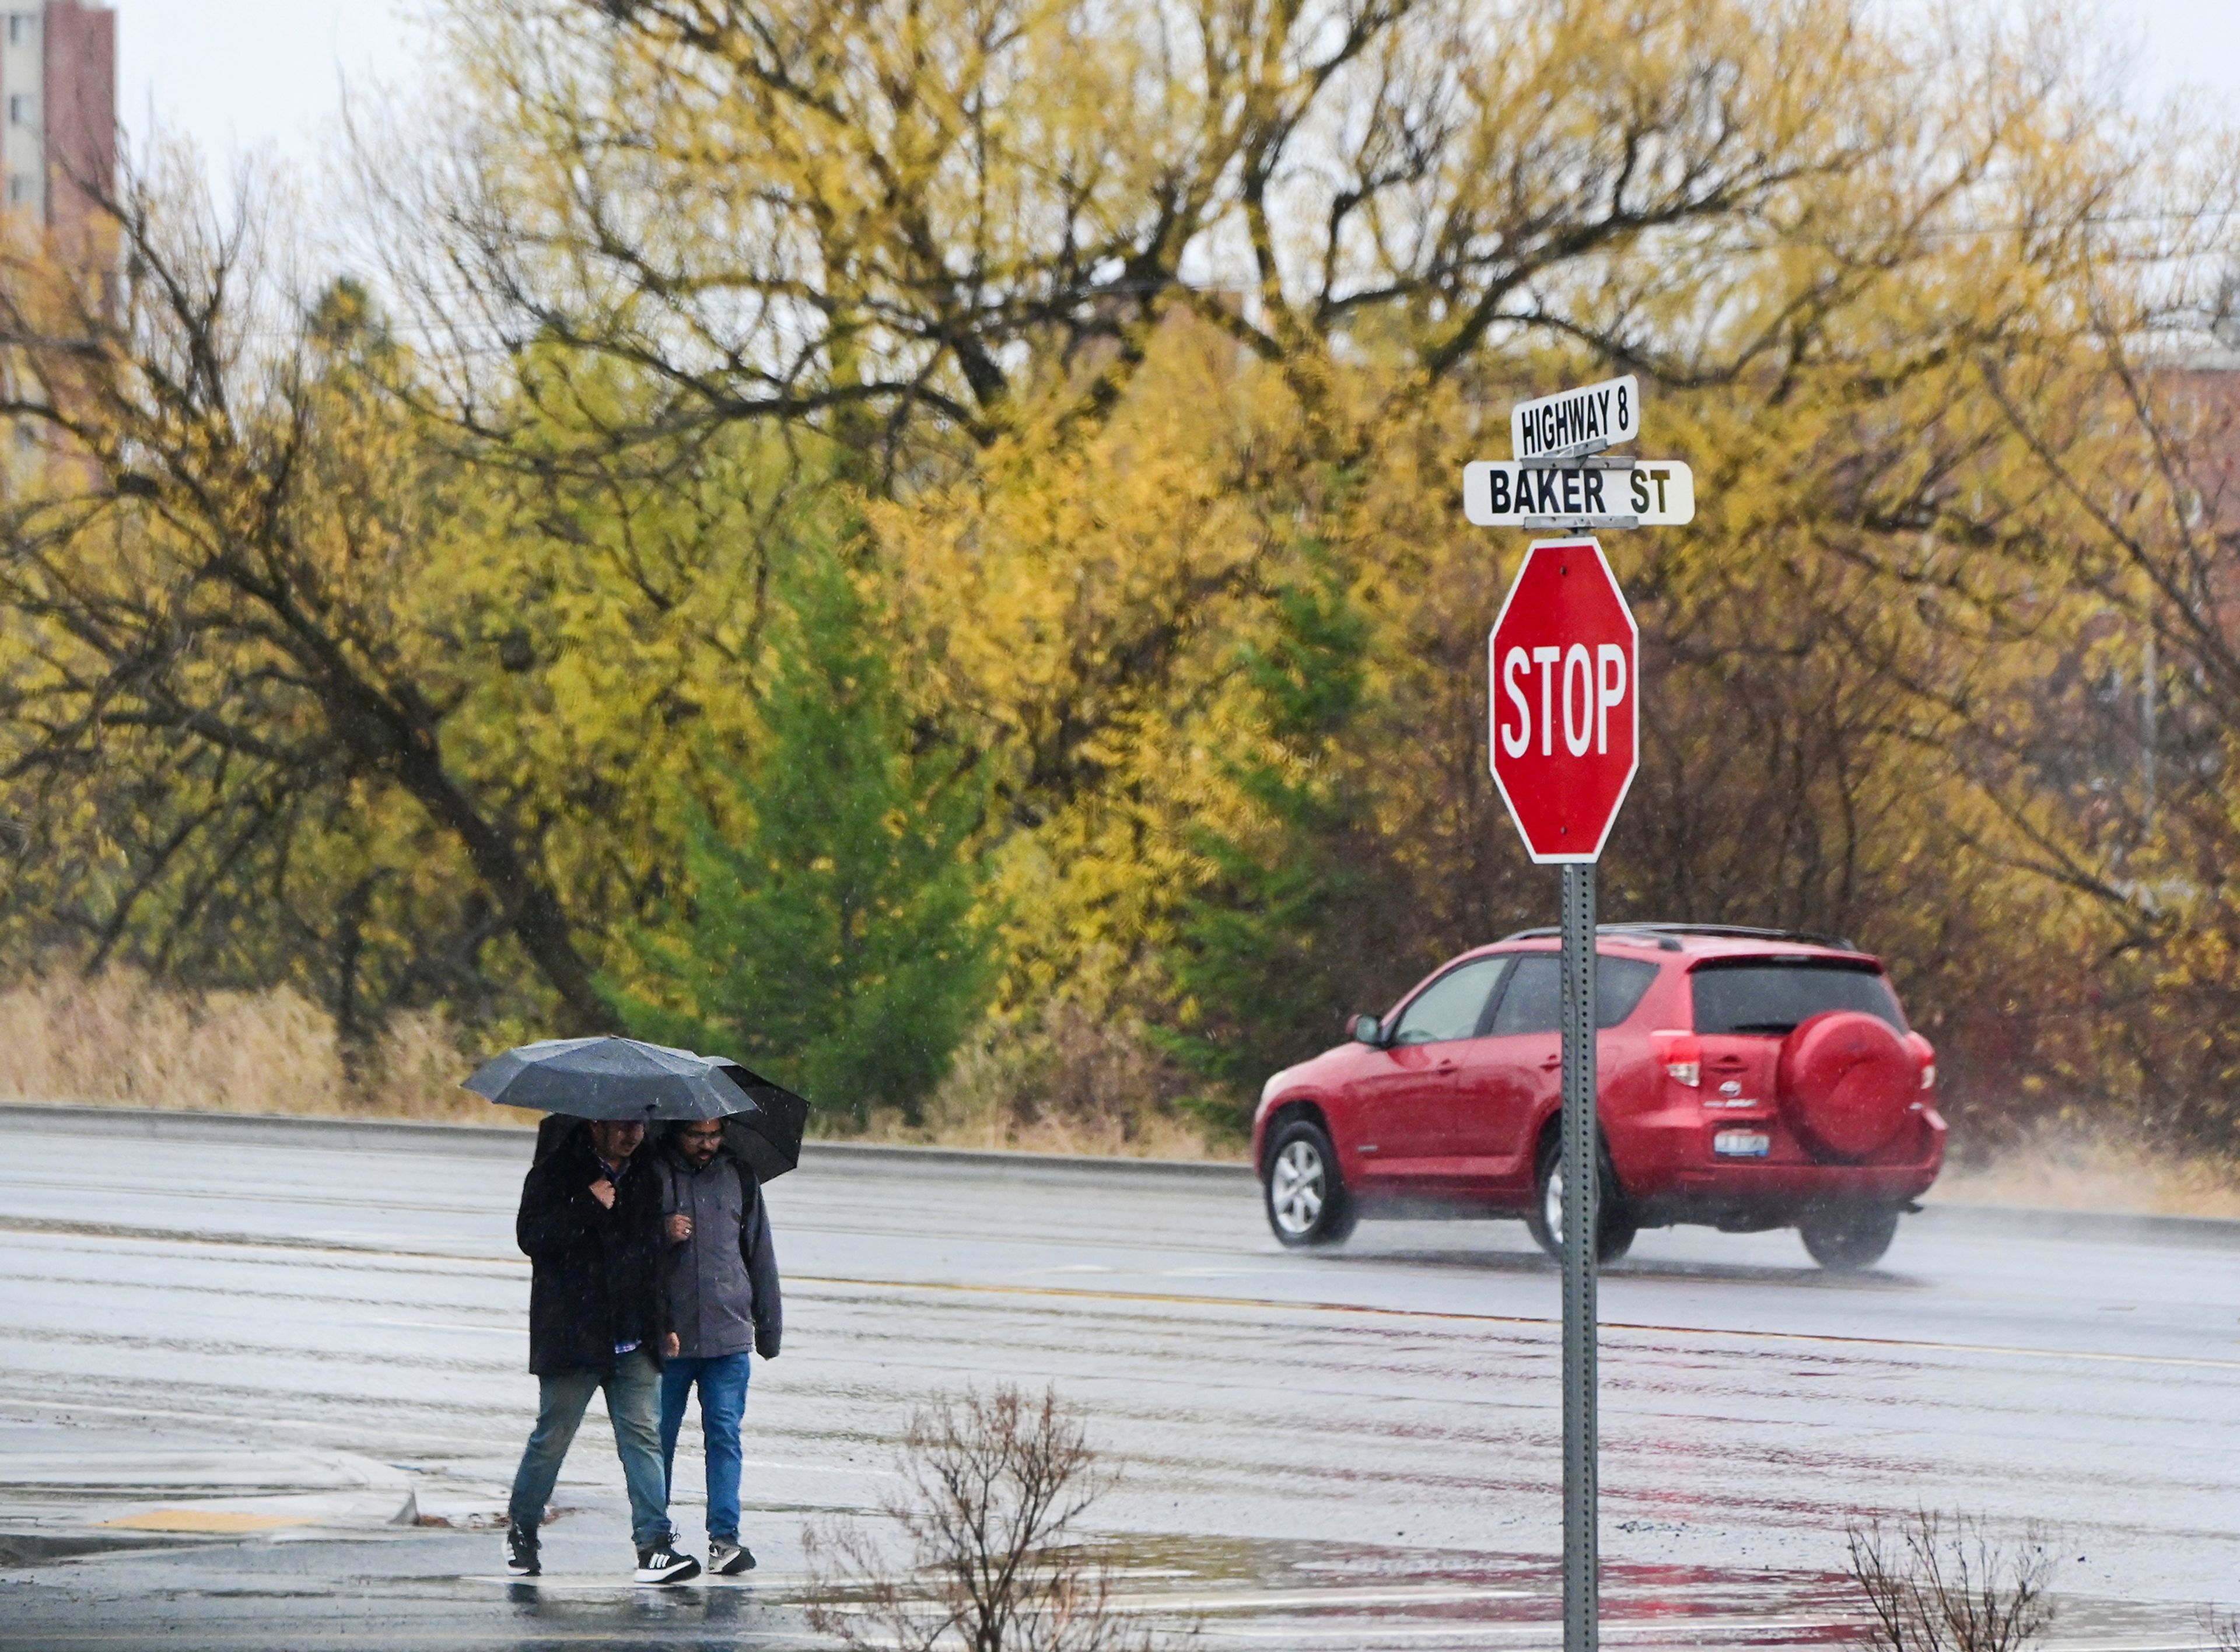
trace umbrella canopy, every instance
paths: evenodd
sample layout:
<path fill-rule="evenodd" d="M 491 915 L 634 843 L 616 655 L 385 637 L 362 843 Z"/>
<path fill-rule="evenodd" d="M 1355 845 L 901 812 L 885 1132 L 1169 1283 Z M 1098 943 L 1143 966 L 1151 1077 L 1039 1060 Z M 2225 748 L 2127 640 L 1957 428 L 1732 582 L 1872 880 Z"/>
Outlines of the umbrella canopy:
<path fill-rule="evenodd" d="M 655 1122 L 723 1118 L 726 1146 L 765 1181 L 796 1166 L 808 1109 L 806 1100 L 730 1061 L 617 1036 L 543 1041 L 508 1050 L 482 1065 L 463 1087 L 499 1104 L 528 1108 L 578 1119 Z"/>
<path fill-rule="evenodd" d="M 497 1103 L 595 1120 L 670 1120 L 716 1118 L 739 1111 L 751 1104 L 746 1092 L 713 1061 L 685 1050 L 615 1036 L 541 1041 L 494 1056 L 465 1082 L 464 1088 Z"/>
<path fill-rule="evenodd" d="M 805 1098 L 755 1074 L 735 1062 L 724 1061 L 717 1064 L 750 1097 L 750 1108 L 723 1118 L 724 1147 L 754 1170 L 758 1182 L 766 1182 L 797 1166 L 810 1106 Z"/>

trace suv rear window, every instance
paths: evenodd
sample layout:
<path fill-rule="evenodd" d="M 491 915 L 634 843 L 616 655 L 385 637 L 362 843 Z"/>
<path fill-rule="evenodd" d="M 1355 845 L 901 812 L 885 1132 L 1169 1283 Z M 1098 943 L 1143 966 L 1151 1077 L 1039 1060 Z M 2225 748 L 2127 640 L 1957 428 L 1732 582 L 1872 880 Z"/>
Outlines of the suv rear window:
<path fill-rule="evenodd" d="M 1810 1016 L 1830 1010 L 1861 1011 L 1878 1017 L 1900 1032 L 1906 1030 L 1897 998 L 1886 978 L 1874 966 L 1842 960 L 1792 958 L 1708 961 L 1691 972 L 1696 1033 L 1785 1035 Z"/>

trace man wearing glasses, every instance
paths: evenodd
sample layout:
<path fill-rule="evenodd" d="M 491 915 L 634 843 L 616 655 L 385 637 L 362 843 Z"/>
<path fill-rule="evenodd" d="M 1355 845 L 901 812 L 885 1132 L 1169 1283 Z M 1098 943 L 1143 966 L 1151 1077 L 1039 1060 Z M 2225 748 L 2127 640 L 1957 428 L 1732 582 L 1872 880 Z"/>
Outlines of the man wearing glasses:
<path fill-rule="evenodd" d="M 778 1356 L 782 1329 L 780 1285 L 766 1209 L 751 1169 L 723 1149 L 719 1120 L 687 1121 L 677 1129 L 658 1162 L 666 1249 L 663 1269 L 671 1341 L 662 1374 L 660 1429 L 665 1475 L 672 1482 L 675 1449 L 689 1396 L 696 1384 L 699 1390 L 706 1464 L 710 1575 L 734 1576 L 756 1566 L 754 1556 L 739 1541 L 742 1423 L 752 1351 L 769 1360 Z"/>

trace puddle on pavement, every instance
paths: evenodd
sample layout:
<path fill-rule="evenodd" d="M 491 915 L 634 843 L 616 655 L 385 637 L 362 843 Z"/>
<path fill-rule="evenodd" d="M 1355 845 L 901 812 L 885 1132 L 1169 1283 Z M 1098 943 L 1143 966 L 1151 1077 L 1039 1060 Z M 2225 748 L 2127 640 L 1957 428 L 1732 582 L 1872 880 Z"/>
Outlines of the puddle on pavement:
<path fill-rule="evenodd" d="M 1536 1647 L 1561 1644 L 1561 1563 L 1548 1556 L 1307 1542 L 1144 1536 L 1114 1541 L 1106 1549 L 1123 1609 L 1188 1625 L 1197 1640 L 1303 1648 L 1320 1646 L 1440 1652 L 1443 1648 Z M 1629 1649 L 1865 1645 L 1857 1588 L 1844 1573 L 1610 1562 L 1602 1579 L 1602 1631 L 1608 1640 Z M 2063 1596 L 2048 1652 L 2063 1648 L 2186 1649 L 2211 1644 L 2190 1608 Z"/>

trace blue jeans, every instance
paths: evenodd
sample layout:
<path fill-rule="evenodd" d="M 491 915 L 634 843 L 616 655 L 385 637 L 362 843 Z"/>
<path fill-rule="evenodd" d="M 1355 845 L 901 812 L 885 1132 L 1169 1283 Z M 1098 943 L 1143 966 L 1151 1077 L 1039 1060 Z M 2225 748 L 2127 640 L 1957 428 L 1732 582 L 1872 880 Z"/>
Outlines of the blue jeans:
<path fill-rule="evenodd" d="M 699 1386 L 706 1467 L 709 1535 L 713 1539 L 737 1542 L 740 1521 L 741 1430 L 750 1376 L 750 1354 L 744 1351 L 724 1356 L 698 1358 L 676 1357 L 666 1362 L 662 1376 L 660 1431 L 664 1474 L 672 1476 L 674 1454 L 690 1391 L 696 1382 Z"/>
<path fill-rule="evenodd" d="M 610 1376 L 591 1369 L 540 1378 L 539 1413 L 513 1483 L 509 1512 L 513 1523 L 532 1532 L 541 1522 L 560 1469 L 594 1391 L 603 1389 L 628 1490 L 634 1543 L 640 1550 L 661 1547 L 674 1536 L 667 1518 L 666 1475 L 660 1458 L 657 1401 L 660 1371 L 643 1349 L 618 1357 Z"/>

